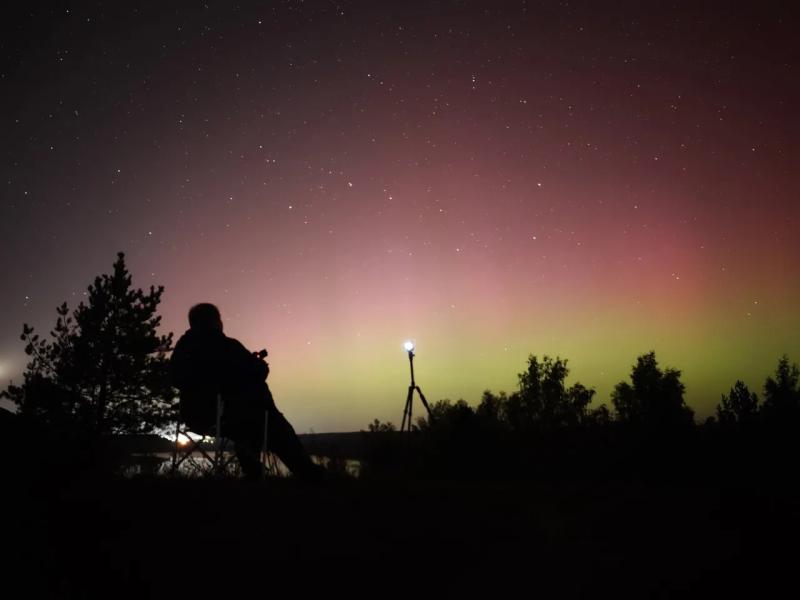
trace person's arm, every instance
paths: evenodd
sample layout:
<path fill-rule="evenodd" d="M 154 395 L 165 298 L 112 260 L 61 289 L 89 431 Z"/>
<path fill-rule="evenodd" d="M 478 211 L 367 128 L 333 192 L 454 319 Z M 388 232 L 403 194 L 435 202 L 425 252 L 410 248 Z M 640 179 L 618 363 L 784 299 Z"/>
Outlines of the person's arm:
<path fill-rule="evenodd" d="M 175 387 L 181 390 L 185 387 L 188 377 L 188 370 L 187 358 L 185 354 L 185 343 L 182 338 L 176 345 L 169 360 L 168 369 L 171 384 Z"/>
<path fill-rule="evenodd" d="M 266 380 L 269 373 L 269 368 L 267 363 L 245 348 L 239 341 L 232 338 L 228 338 L 229 344 L 229 354 L 235 375 L 246 380 L 256 379 L 260 381 Z"/>

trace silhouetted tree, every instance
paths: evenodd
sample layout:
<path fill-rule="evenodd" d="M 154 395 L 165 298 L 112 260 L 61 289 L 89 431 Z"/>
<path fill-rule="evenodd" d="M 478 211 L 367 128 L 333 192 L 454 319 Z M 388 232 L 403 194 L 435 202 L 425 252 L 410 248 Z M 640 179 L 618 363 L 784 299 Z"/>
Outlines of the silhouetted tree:
<path fill-rule="evenodd" d="M 377 419 L 374 419 L 373 422 L 368 425 L 368 431 L 371 433 L 392 433 L 396 431 L 395 425 L 391 422 L 382 422 Z"/>
<path fill-rule="evenodd" d="M 585 419 L 585 423 L 588 424 L 598 426 L 608 426 L 613 420 L 611 412 L 605 404 L 601 404 L 601 405 L 591 409 L 588 412 Z"/>
<path fill-rule="evenodd" d="M 490 429 L 500 429 L 503 425 L 504 412 L 508 399 L 504 391 L 496 395 L 489 390 L 485 390 L 478 406 L 475 411 L 476 417 L 482 427 Z"/>
<path fill-rule="evenodd" d="M 545 355 L 540 362 L 534 354 L 528 357 L 528 369 L 519 375 L 519 393 L 518 406 L 515 398 L 513 409 L 509 417 L 516 419 L 521 417 L 523 421 L 523 428 L 548 428 L 562 426 L 573 426 L 586 424 L 589 416 L 589 406 L 595 393 L 594 390 L 577 383 L 569 388 L 565 387 L 565 380 L 569 372 L 567 361 L 557 357 L 553 359 Z"/>
<path fill-rule="evenodd" d="M 80 304 L 70 316 L 66 302 L 57 308 L 58 317 L 49 342 L 40 338 L 29 325 L 24 324 L 21 339 L 26 342 L 25 352 L 31 357 L 21 386 L 10 386 L 6 393 L 16 404 L 20 413 L 49 424 L 69 425 L 96 434 L 149 432 L 165 424 L 172 416 L 174 392 L 167 379 L 166 354 L 171 349 L 172 333 L 160 337 L 157 332 L 161 317 L 155 314 L 164 288 L 151 287 L 148 293 L 131 288 L 131 277 L 125 266 L 124 254 L 119 253 L 111 275 L 98 276 L 89 288 L 87 301 Z"/>
<path fill-rule="evenodd" d="M 440 430 L 462 430 L 474 426 L 477 422 L 475 412 L 463 399 L 459 399 L 456 403 L 452 403 L 449 399 L 444 399 L 433 403 L 430 407 L 431 413 L 430 417 L 420 417 L 417 421 L 420 430 L 427 430 L 433 427 Z"/>
<path fill-rule="evenodd" d="M 764 386 L 764 402 L 762 408 L 762 413 L 765 419 L 772 423 L 795 424 L 800 418 L 800 388 L 798 384 L 800 377 L 800 370 L 796 364 L 791 364 L 785 354 L 779 361 L 775 374 L 775 378 L 768 377 Z"/>
<path fill-rule="evenodd" d="M 693 411 L 685 404 L 684 397 L 685 388 L 680 379 L 681 371 L 669 368 L 663 371 L 659 368 L 654 351 L 639 357 L 631 372 L 631 383 L 621 382 L 615 386 L 611 399 L 620 422 L 658 428 L 664 428 L 686 426 L 693 423 Z"/>
<path fill-rule="evenodd" d="M 746 385 L 741 381 L 737 380 L 733 388 L 731 388 L 729 395 L 722 395 L 721 400 L 716 409 L 717 419 L 719 423 L 723 425 L 741 424 L 752 424 L 758 417 L 758 398 L 755 393 L 751 393 Z"/>
<path fill-rule="evenodd" d="M 515 432 L 522 432 L 529 429 L 529 420 L 526 415 L 525 409 L 519 392 L 514 392 L 505 398 L 500 411 L 501 421 L 505 428 Z"/>

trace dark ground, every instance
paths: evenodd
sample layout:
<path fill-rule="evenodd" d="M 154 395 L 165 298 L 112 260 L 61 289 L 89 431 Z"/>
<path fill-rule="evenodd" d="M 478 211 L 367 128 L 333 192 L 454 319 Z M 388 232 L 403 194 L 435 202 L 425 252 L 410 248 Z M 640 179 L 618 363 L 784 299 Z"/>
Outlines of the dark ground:
<path fill-rule="evenodd" d="M 393 595 L 405 589 L 427 596 L 436 593 L 475 595 L 486 586 L 495 595 L 667 597 L 749 595 L 760 597 L 793 595 L 800 517 L 799 493 L 784 486 L 731 484 L 575 483 L 399 481 L 379 482 L 336 480 L 314 487 L 283 479 L 254 484 L 241 481 L 135 479 L 73 482 L 56 491 L 38 481 L 22 494 L 10 489 L 4 545 L 14 556 L 5 562 L 6 581 L 18 579 L 25 593 L 6 597 L 86 598 L 91 597 L 274 597 L 274 586 L 286 587 L 296 595 L 340 592 L 350 595 Z"/>

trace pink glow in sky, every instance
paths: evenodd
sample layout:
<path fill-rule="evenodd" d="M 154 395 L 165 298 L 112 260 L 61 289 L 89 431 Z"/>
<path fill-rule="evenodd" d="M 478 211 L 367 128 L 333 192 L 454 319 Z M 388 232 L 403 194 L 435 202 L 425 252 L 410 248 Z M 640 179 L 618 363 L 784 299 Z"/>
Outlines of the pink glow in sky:
<path fill-rule="evenodd" d="M 399 422 L 408 379 L 404 339 L 418 340 L 417 379 L 429 399 L 461 398 L 476 404 L 483 389 L 512 391 L 529 353 L 568 357 L 574 380 L 596 388 L 601 403 L 639 355 L 654 349 L 662 364 L 683 370 L 689 404 L 705 417 L 738 377 L 757 391 L 783 353 L 800 360 L 800 210 L 798 178 L 798 55 L 793 26 L 778 13 L 704 11 L 690 2 L 656 10 L 633 3 L 608 10 L 515 3 L 475 5 L 305 2 L 268 9 L 257 3 L 163 10 L 125 6 L 23 14 L 8 22 L 3 66 L 1 245 L 0 378 L 18 377 L 25 362 L 18 336 L 23 321 L 48 330 L 61 300 L 75 305 L 95 274 L 109 271 L 117 251 L 125 251 L 136 285 L 164 284 L 164 329 L 183 333 L 187 308 L 203 300 L 221 306 L 227 332 L 250 347 L 270 349 L 271 384 L 279 406 L 301 432 L 363 429 L 374 418 Z"/>

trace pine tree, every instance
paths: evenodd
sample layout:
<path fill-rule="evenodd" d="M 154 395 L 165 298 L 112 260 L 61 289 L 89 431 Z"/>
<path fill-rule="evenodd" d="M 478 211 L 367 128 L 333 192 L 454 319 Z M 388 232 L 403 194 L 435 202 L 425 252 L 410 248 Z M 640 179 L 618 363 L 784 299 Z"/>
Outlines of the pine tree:
<path fill-rule="evenodd" d="M 717 418 L 720 424 L 727 425 L 739 424 L 740 425 L 754 423 L 758 417 L 759 413 L 758 398 L 756 393 L 751 393 L 747 386 L 741 381 L 737 380 L 733 388 L 731 388 L 729 395 L 722 395 L 720 402 L 716 408 Z"/>
<path fill-rule="evenodd" d="M 762 408 L 762 413 L 769 423 L 794 427 L 800 420 L 800 367 L 796 364 L 790 362 L 788 356 L 784 355 L 779 361 L 774 377 L 768 377 L 764 385 L 764 402 Z"/>
<path fill-rule="evenodd" d="M 172 333 L 160 336 L 157 332 L 161 319 L 156 313 L 164 288 L 151 286 L 148 293 L 131 287 L 131 276 L 126 267 L 123 253 L 119 253 L 111 275 L 99 275 L 88 289 L 87 300 L 79 305 L 70 316 L 66 302 L 58 308 L 58 317 L 49 342 L 40 338 L 29 325 L 24 324 L 21 339 L 26 342 L 26 353 L 31 357 L 21 386 L 10 386 L 6 394 L 17 404 L 20 413 L 49 424 L 79 428 L 94 434 L 151 432 L 167 424 L 172 417 L 175 393 L 169 383 L 167 369 L 167 354 L 172 344 Z"/>

